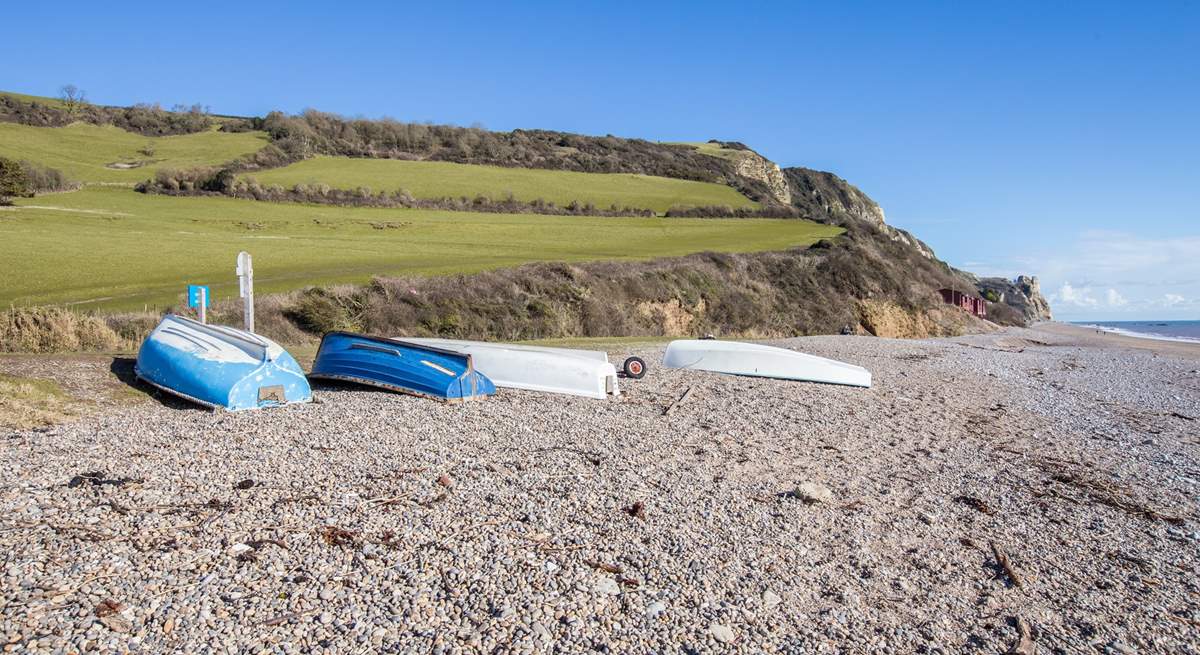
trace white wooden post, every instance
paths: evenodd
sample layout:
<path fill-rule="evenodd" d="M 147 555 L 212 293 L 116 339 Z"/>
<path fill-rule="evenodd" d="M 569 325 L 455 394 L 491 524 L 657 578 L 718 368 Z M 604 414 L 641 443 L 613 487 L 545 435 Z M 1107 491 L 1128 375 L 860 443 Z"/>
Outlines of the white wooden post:
<path fill-rule="evenodd" d="M 239 253 L 237 261 L 237 273 L 239 277 L 240 295 L 244 300 L 244 326 L 247 331 L 253 333 L 254 329 L 253 271 L 250 253 L 244 251 Z"/>
<path fill-rule="evenodd" d="M 206 288 L 199 288 L 199 319 L 202 324 L 206 324 L 206 306 L 208 302 Z"/>

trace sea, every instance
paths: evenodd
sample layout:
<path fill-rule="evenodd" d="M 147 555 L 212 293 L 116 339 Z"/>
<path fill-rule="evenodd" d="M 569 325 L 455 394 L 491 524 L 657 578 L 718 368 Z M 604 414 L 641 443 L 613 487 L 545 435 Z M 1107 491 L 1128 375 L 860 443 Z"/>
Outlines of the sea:
<path fill-rule="evenodd" d="M 1200 320 L 1153 320 L 1151 321 L 1106 321 L 1074 322 L 1074 324 L 1086 327 L 1091 327 L 1127 336 L 1145 338 L 1175 341 L 1200 342 Z"/>

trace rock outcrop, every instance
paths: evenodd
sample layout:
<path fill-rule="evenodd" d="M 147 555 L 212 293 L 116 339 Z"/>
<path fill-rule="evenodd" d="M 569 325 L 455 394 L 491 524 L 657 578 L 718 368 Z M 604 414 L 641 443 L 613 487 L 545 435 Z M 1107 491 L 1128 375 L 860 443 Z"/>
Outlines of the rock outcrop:
<path fill-rule="evenodd" d="M 887 225 L 883 209 L 862 191 L 845 180 L 831 173 L 800 167 L 782 169 L 791 191 L 791 204 L 804 212 L 807 218 L 820 222 L 844 226 L 851 222 L 867 223 L 880 230 L 891 239 L 915 250 L 927 259 L 936 259 L 933 249 L 907 231 Z"/>
<path fill-rule="evenodd" d="M 831 173 L 800 167 L 790 167 L 782 170 L 790 188 L 791 204 L 805 212 L 808 218 L 821 222 L 843 225 L 850 220 L 866 221 L 882 228 L 886 225 L 883 209 L 863 192 L 843 179 Z"/>
<path fill-rule="evenodd" d="M 1021 313 L 1027 323 L 1053 320 L 1050 305 L 1041 292 L 1039 283 L 1036 277 L 1022 275 L 1013 280 L 999 277 L 981 278 L 976 282 L 979 293 L 989 300 L 1006 304 Z"/>
<path fill-rule="evenodd" d="M 737 174 L 745 178 L 761 183 L 767 188 L 774 199 L 781 204 L 789 206 L 792 202 L 792 194 L 788 181 L 780 167 L 775 163 L 770 161 L 753 151 L 748 149 L 739 151 L 734 160 L 735 169 Z"/>

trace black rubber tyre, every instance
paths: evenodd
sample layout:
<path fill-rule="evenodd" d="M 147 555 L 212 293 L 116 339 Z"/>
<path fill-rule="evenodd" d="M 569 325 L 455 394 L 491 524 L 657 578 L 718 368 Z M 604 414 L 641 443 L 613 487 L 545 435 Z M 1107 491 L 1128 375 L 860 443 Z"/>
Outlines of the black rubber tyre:
<path fill-rule="evenodd" d="M 646 365 L 644 360 L 638 357 L 629 357 L 624 362 L 622 368 L 623 375 L 628 378 L 635 379 L 642 379 L 646 374 Z"/>

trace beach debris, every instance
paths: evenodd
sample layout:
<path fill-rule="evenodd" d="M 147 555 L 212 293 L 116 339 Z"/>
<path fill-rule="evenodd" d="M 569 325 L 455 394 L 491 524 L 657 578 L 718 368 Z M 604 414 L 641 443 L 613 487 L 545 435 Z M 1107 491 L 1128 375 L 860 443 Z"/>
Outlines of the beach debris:
<path fill-rule="evenodd" d="M 769 609 L 774 607 L 782 603 L 782 598 L 769 589 L 763 592 L 762 599 L 763 606 Z"/>
<path fill-rule="evenodd" d="M 72 477 L 66 485 L 70 488 L 75 488 L 81 486 L 86 483 L 96 486 L 104 485 L 121 486 L 130 483 L 140 483 L 145 480 L 125 477 L 123 478 L 107 478 L 107 473 L 103 471 L 95 471 L 78 474 Z"/>
<path fill-rule="evenodd" d="M 585 564 L 599 570 L 614 574 L 619 575 L 624 573 L 624 569 L 620 566 L 589 559 L 590 560 L 585 560 Z"/>
<path fill-rule="evenodd" d="M 258 624 L 259 626 L 268 627 L 276 626 L 292 620 L 300 618 L 306 615 L 317 613 L 319 609 L 311 609 L 303 611 L 286 613 L 263 621 Z"/>
<path fill-rule="evenodd" d="M 1111 484 L 1070 471 L 1061 466 L 1043 465 L 1046 469 L 1051 471 L 1051 479 L 1056 482 L 1072 486 L 1084 492 L 1090 500 L 1124 511 L 1130 514 L 1152 520 L 1160 520 L 1176 525 L 1185 524 L 1184 517 L 1167 514 L 1148 506 L 1122 496 L 1122 491 Z M 1066 496 L 1059 496 L 1077 502 L 1077 499 Z"/>
<path fill-rule="evenodd" d="M 309 494 L 309 495 L 294 497 L 283 497 L 278 499 L 272 503 L 272 508 L 291 503 L 294 503 L 310 501 L 320 501 L 320 498 L 314 494 Z"/>
<path fill-rule="evenodd" d="M 1021 575 L 1012 564 L 1007 554 L 992 540 L 990 547 L 993 555 L 999 565 L 1003 570 L 1014 586 L 1020 589 L 1024 589 L 1024 581 Z"/>
<path fill-rule="evenodd" d="M 826 486 L 816 482 L 808 481 L 799 484 L 794 491 L 792 495 L 808 504 L 814 504 L 832 502 L 835 497 L 832 491 Z"/>
<path fill-rule="evenodd" d="M 125 610 L 125 605 L 111 598 L 108 598 L 96 605 L 93 611 L 94 615 L 98 618 L 100 623 L 104 625 L 114 632 L 123 633 L 129 633 L 132 629 L 132 622 L 121 613 Z"/>
<path fill-rule="evenodd" d="M 109 500 L 97 504 L 98 507 L 107 506 L 117 513 L 123 515 L 129 514 L 130 509 L 114 501 Z"/>
<path fill-rule="evenodd" d="M 254 550 L 250 545 L 243 543 L 235 543 L 228 549 L 231 555 L 239 556 L 244 553 Z"/>
<path fill-rule="evenodd" d="M 646 606 L 645 613 L 646 617 L 650 619 L 655 619 L 666 611 L 667 607 L 662 601 L 655 601 Z"/>
<path fill-rule="evenodd" d="M 355 545 L 359 536 L 358 532 L 330 525 L 325 527 L 321 532 L 322 536 L 326 543 L 332 546 L 346 547 Z"/>
<path fill-rule="evenodd" d="M 453 489 L 454 485 L 454 480 L 450 476 L 446 474 L 441 474 L 437 480 L 438 484 L 447 489 Z"/>
<path fill-rule="evenodd" d="M 102 618 L 120 612 L 124 609 L 124 605 L 118 601 L 108 598 L 96 605 L 93 612 L 98 618 Z"/>
<path fill-rule="evenodd" d="M 1154 570 L 1153 564 L 1149 560 L 1136 556 L 1114 551 L 1107 554 L 1110 558 L 1127 562 L 1135 565 L 1144 572 L 1150 572 Z"/>
<path fill-rule="evenodd" d="M 256 481 L 252 479 L 245 479 L 238 482 L 233 487 L 238 490 L 247 490 L 252 488 L 257 485 Z"/>
<path fill-rule="evenodd" d="M 714 622 L 709 625 L 709 632 L 715 640 L 721 643 L 732 643 L 736 637 L 729 626 L 719 623 Z"/>
<path fill-rule="evenodd" d="M 984 501 L 976 497 L 964 495 L 960 495 L 954 498 L 954 502 L 965 505 L 985 514 L 994 514 L 994 510 Z"/>
<path fill-rule="evenodd" d="M 1194 421 L 1198 420 L 1198 417 L 1186 415 L 1176 411 L 1169 412 L 1169 416 L 1180 419 L 1188 421 Z"/>
<path fill-rule="evenodd" d="M 984 549 L 975 541 L 969 537 L 960 537 L 959 542 L 963 545 L 970 548 L 983 552 Z"/>
<path fill-rule="evenodd" d="M 645 507 L 643 501 L 636 501 L 631 506 L 624 509 L 625 512 L 631 516 L 640 520 L 645 521 L 646 519 Z"/>
<path fill-rule="evenodd" d="M 1016 616 L 1015 620 L 1018 633 L 1018 641 L 1008 650 L 1007 655 L 1036 655 L 1036 645 L 1033 638 L 1031 629 L 1027 621 L 1022 616 Z"/>
<path fill-rule="evenodd" d="M 682 394 L 663 411 L 663 416 L 668 416 L 682 403 L 692 394 L 693 387 L 689 386 Z"/>
<path fill-rule="evenodd" d="M 435 496 L 426 500 L 420 501 L 418 503 L 421 507 L 429 508 L 446 500 L 450 496 L 445 492 L 441 492 Z"/>
<path fill-rule="evenodd" d="M 589 559 L 583 562 L 589 566 L 598 570 L 615 575 L 615 580 L 608 578 L 603 578 L 612 582 L 612 587 L 618 590 L 610 593 L 619 593 L 618 583 L 627 586 L 635 588 L 639 586 L 640 582 L 636 579 L 625 575 L 624 569 L 620 566 Z"/>
<path fill-rule="evenodd" d="M 601 577 L 594 583 L 593 590 L 597 593 L 603 595 L 617 595 L 621 593 L 620 586 L 617 581 L 610 577 Z"/>
<path fill-rule="evenodd" d="M 262 539 L 259 539 L 246 542 L 253 550 L 261 550 L 263 546 L 270 544 L 270 545 L 274 545 L 285 550 L 288 550 L 288 546 L 282 540 L 271 538 L 266 538 Z"/>

